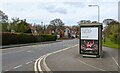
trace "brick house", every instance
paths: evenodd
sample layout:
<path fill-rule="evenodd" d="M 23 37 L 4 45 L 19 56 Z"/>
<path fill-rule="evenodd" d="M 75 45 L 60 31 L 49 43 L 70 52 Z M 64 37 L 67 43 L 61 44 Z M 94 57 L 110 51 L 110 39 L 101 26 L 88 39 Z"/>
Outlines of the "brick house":
<path fill-rule="evenodd" d="M 77 33 L 77 31 L 71 27 L 67 26 L 64 26 L 64 28 L 60 29 L 58 33 L 57 31 L 58 34 L 56 34 L 60 36 L 60 38 L 73 38 L 71 37 L 75 38 Z M 55 33 L 53 29 L 50 27 L 49 26 L 46 30 L 46 33 L 49 34 L 54 34 Z"/>

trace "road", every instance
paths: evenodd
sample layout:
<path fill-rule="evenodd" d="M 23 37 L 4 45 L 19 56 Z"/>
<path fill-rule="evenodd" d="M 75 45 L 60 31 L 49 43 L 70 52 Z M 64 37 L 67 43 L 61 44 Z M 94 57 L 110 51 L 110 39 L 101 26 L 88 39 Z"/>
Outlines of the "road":
<path fill-rule="evenodd" d="M 73 39 L 75 40 L 65 40 L 58 42 L 46 44 L 40 44 L 27 46 L 17 47 L 7 49 L 3 50 L 2 51 L 2 70 L 3 72 L 12 71 L 29 71 L 33 72 L 34 71 L 33 68 L 35 60 L 39 58 L 39 57 L 48 53 L 56 51 L 62 49 L 66 48 L 73 45 L 78 44 L 79 39 L 78 41 L 78 39 Z"/>
<path fill-rule="evenodd" d="M 37 45 L 21 46 L 21 47 L 14 47 L 14 48 L 9 48 L 4 50 L 2 50 L 2 70 L 3 72 L 8 72 L 11 71 L 11 72 L 15 72 L 16 73 L 17 70 L 19 72 L 19 71 L 22 71 L 22 72 L 25 71 L 25 72 L 28 71 L 28 72 L 33 72 L 34 73 L 34 64 L 37 58 L 38 59 L 40 56 L 42 56 L 48 53 L 54 52 L 58 50 L 59 50 L 70 47 L 70 46 L 73 46 L 79 43 L 79 40 L 78 39 L 73 39 L 73 40 L 63 40 L 58 42 L 54 42 L 54 43 L 48 43 L 48 44 L 37 44 Z M 118 51 L 116 49 L 106 48 L 106 47 L 103 47 L 103 49 L 105 53 L 105 56 L 104 59 L 99 60 L 99 59 L 90 59 L 90 60 L 83 59 L 79 57 L 77 58 L 77 56 L 76 57 L 77 59 L 79 60 L 79 64 L 74 64 L 75 63 L 74 59 L 72 63 L 68 65 L 71 65 L 71 66 L 68 67 L 71 67 L 72 69 L 69 68 L 67 69 L 67 68 L 64 68 L 65 66 L 64 67 L 61 67 L 61 70 L 64 70 L 65 71 L 66 69 L 69 71 L 71 70 L 74 68 L 72 66 L 76 65 L 76 67 L 78 67 L 78 68 L 75 69 L 76 70 L 78 69 L 79 70 L 79 67 L 80 65 L 79 64 L 80 64 L 80 61 L 82 66 L 81 67 L 87 67 L 86 65 L 88 65 L 88 70 L 93 70 L 93 69 L 95 70 L 98 68 L 94 69 L 95 67 L 99 67 L 100 69 L 103 69 L 104 68 L 105 70 L 111 70 L 114 69 L 116 71 L 117 70 L 116 68 L 118 63 Z M 74 56 L 74 55 L 71 55 L 75 53 L 76 55 L 78 55 L 78 52 L 77 51 L 78 51 L 78 47 L 76 47 L 76 49 L 74 48 L 73 49 L 67 50 L 70 51 L 71 53 L 67 52 L 68 53 L 67 55 L 64 54 L 64 52 L 67 53 L 64 51 L 62 55 L 58 55 L 59 57 L 56 57 L 58 58 L 63 55 L 64 57 L 66 57 L 66 58 L 60 60 L 65 60 L 66 59 L 66 60 L 69 60 L 69 59 L 67 59 L 67 58 L 69 58 L 70 56 Z M 53 67 L 53 71 L 55 71 L 60 69 L 60 65 L 62 65 L 62 63 L 60 63 L 60 65 L 58 64 L 58 66 L 57 66 L 57 63 L 58 61 L 56 63 L 56 65 L 57 67 Z M 53 63 L 53 61 L 52 60 L 56 61 L 54 60 L 55 59 L 55 57 L 48 57 L 48 60 L 49 58 L 53 58 L 53 59 L 51 59 L 51 61 L 49 61 L 49 65 L 51 65 L 51 64 L 55 64 L 55 62 Z M 87 64 L 90 63 L 90 65 Z M 104 66 L 104 63 L 106 66 Z M 55 65 L 52 65 L 52 66 L 55 66 Z M 70 50 L 72 50 L 71 52 Z M 74 52 L 75 50 L 76 52 Z M 74 53 L 72 53 L 73 51 Z M 57 61 L 58 59 L 56 59 Z M 69 61 L 67 61 L 69 63 Z M 73 63 L 73 65 L 71 65 Z M 57 68 L 59 66 L 59 68 Z M 91 66 L 90 68 L 89 66 Z M 91 67 L 93 67 L 92 69 Z M 85 63 L 82 63 L 85 62 Z M 83 64 L 86 64 L 86 65 Z M 54 54 L 53 54 L 55 56 Z M 63 62 L 61 61 L 61 62 Z M 76 62 L 78 62 L 76 61 Z M 52 62 L 50 63 L 50 62 Z M 97 62 L 95 63 L 95 62 Z M 66 66 L 68 66 L 66 65 Z M 79 65 L 77 66 L 77 65 Z M 96 66 L 94 67 L 94 66 Z M 72 53 L 72 54 L 71 54 Z M 57 54 L 56 54 L 57 55 Z M 65 56 L 64 55 L 65 55 Z M 72 58 L 71 59 L 72 59 Z M 65 62 L 65 61 L 64 61 Z M 49 67 L 50 67 L 50 66 Z M 105 68 L 104 68 L 105 67 Z M 83 69 L 84 70 L 84 69 Z M 74 70 L 73 71 L 74 71 Z"/>
<path fill-rule="evenodd" d="M 106 73 L 119 73 L 117 72 L 112 72 L 114 71 L 118 71 L 118 67 L 120 67 L 118 64 L 118 53 L 117 49 L 113 49 L 105 47 L 103 47 L 104 55 L 102 58 L 83 58 L 81 54 L 80 56 L 78 53 L 78 46 L 80 45 L 76 46 L 77 45 L 73 46 L 66 50 L 60 52 L 54 53 L 50 55 L 48 55 L 44 62 L 46 62 L 47 65 L 46 69 L 47 71 L 47 67 L 51 70 L 48 71 L 76 71 L 74 72 L 79 71 L 77 72 L 83 73 L 85 72 L 81 72 L 80 71 L 104 71 Z M 89 72 L 92 73 L 98 73 L 96 72 Z M 102 73 L 104 72 L 100 72 Z M 109 72 L 106 72 L 107 71 Z"/>

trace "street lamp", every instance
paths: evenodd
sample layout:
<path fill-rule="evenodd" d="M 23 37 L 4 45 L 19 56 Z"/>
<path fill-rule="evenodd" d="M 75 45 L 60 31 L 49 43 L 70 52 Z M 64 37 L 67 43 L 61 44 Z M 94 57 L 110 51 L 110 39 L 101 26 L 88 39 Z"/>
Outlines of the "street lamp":
<path fill-rule="evenodd" d="M 100 9 L 99 5 L 87 5 L 90 7 L 98 7 L 98 23 L 100 19 Z"/>
<path fill-rule="evenodd" d="M 44 35 L 45 33 L 46 25 L 45 24 L 43 25 L 44 29 Z"/>
<path fill-rule="evenodd" d="M 41 34 L 43 34 L 44 30 L 43 31 L 44 25 L 43 27 L 43 22 L 41 22 Z"/>

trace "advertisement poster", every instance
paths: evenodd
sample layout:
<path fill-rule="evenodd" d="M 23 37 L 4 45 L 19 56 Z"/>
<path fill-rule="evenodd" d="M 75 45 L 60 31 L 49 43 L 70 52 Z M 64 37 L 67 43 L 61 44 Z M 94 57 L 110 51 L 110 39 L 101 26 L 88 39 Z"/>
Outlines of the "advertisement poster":
<path fill-rule="evenodd" d="M 99 51 L 98 46 L 98 27 L 82 27 L 81 30 L 81 36 L 80 40 L 81 39 L 80 43 L 81 51 L 80 49 L 81 54 L 98 54 L 98 49 Z"/>

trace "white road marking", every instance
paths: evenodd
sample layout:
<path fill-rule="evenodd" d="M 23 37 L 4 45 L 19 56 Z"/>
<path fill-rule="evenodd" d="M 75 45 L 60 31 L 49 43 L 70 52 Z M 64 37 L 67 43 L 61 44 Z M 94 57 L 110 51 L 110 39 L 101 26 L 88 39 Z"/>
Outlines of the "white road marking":
<path fill-rule="evenodd" d="M 38 59 L 37 59 L 34 64 L 34 69 L 35 73 L 38 73 L 37 68 L 37 62 L 40 60 Z"/>
<path fill-rule="evenodd" d="M 29 49 L 27 49 L 25 50 L 16 51 L 5 53 L 1 54 L 4 55 L 12 53 L 15 53 L 25 51 Z"/>
<path fill-rule="evenodd" d="M 28 51 L 26 51 L 30 53 L 34 51 L 30 50 Z"/>
<path fill-rule="evenodd" d="M 39 69 L 39 71 L 41 71 L 41 73 L 42 73 L 41 66 L 40 66 L 40 63 L 37 62 L 41 62 L 41 60 L 42 60 L 43 56 L 42 56 L 35 61 L 35 63 L 34 63 L 34 71 L 35 71 L 35 73 L 40 73 L 38 72 L 38 69 Z M 38 67 L 39 66 L 39 68 Z M 39 60 L 40 60 L 40 61 Z M 38 69 L 37 69 L 38 68 Z M 40 68 L 40 69 L 39 68 Z"/>
<path fill-rule="evenodd" d="M 28 50 L 29 48 L 28 49 L 24 49 L 19 51 L 15 51 L 4 53 L 2 53 L 2 55 L 6 55 L 7 54 L 20 52 Z M 39 45 L 27 46 L 20 47 L 18 48 L 29 47 L 36 47 L 41 46 L 39 47 L 46 46 L 49 44 L 44 44 L 42 45 L 43 44 Z M 2 49 L 4 50 L 8 50 L 17 49 L 15 48 L 12 48 L 8 49 Z M 30 52 L 32 51 L 27 51 Z"/>
<path fill-rule="evenodd" d="M 44 56 L 43 61 L 43 63 L 47 71 L 52 71 L 50 69 L 45 62 L 45 60 L 49 55 L 53 54 L 64 51 L 65 50 L 78 46 L 80 44 L 78 44 L 73 46 L 60 50 L 50 53 L 46 54 L 46 56 Z M 105 71 L 105 70 L 98 68 L 94 66 L 88 64 L 84 62 L 82 62 L 82 63 L 94 68 L 100 70 L 101 71 Z M 38 68 L 39 68 L 39 67 L 38 66 Z M 42 69 L 41 68 L 41 70 L 42 70 Z"/>
<path fill-rule="evenodd" d="M 41 71 L 39 72 L 43 73 L 41 67 L 41 62 L 43 58 L 45 55 L 41 57 L 40 56 L 38 63 L 38 71 Z"/>
<path fill-rule="evenodd" d="M 37 45 L 32 45 L 32 47 L 39 47 L 47 45 L 48 44 L 41 44 Z M 30 45 L 30 47 L 31 47 L 31 46 Z"/>
<path fill-rule="evenodd" d="M 71 48 L 78 46 L 80 44 L 76 44 L 76 45 L 69 47 L 65 48 L 61 50 L 56 51 L 49 54 L 49 55 L 60 52 Z"/>
<path fill-rule="evenodd" d="M 86 65 L 99 70 L 102 71 L 107 71 L 100 68 L 94 66 L 86 63 L 82 61 L 79 59 L 80 62 Z"/>
<path fill-rule="evenodd" d="M 12 50 L 17 48 L 15 47 L 7 49 L 2 49 L 2 51 L 7 50 Z"/>
<path fill-rule="evenodd" d="M 44 56 L 43 61 L 44 69 L 45 67 L 46 71 L 52 71 L 50 69 L 47 65 L 45 61 L 47 56 L 51 54 L 48 54 Z"/>
<path fill-rule="evenodd" d="M 23 65 L 19 65 L 15 67 L 12 69 L 16 69 L 22 66 Z"/>
<path fill-rule="evenodd" d="M 25 64 L 29 64 L 33 62 L 31 61 L 30 61 Z"/>
<path fill-rule="evenodd" d="M 3 51 L 6 50 L 11 50 L 19 48 L 21 48 L 25 47 L 26 48 L 38 46 L 45 46 L 42 44 L 37 44 L 39 45 L 35 44 L 37 45 L 25 45 L 18 47 L 17 46 L 9 48 L 10 49 L 2 49 Z"/>
<path fill-rule="evenodd" d="M 112 55 L 113 54 L 110 54 L 115 63 L 118 67 L 119 69 L 120 67 L 118 63 Z"/>
<path fill-rule="evenodd" d="M 52 71 L 50 69 L 45 62 L 46 58 L 50 55 L 61 52 L 62 51 L 75 47 L 79 45 L 80 44 L 76 44 L 76 45 L 66 48 L 60 50 L 50 53 L 47 54 L 42 56 L 38 59 L 35 61 L 34 65 L 34 69 L 35 73 L 38 73 L 38 71 L 43 72 L 42 71 L 40 62 L 42 61 L 43 58 L 43 62 L 45 69 L 45 70 L 50 71 Z M 37 67 L 37 63 L 38 61 L 38 65 Z M 38 70 L 37 69 L 38 66 Z"/>
<path fill-rule="evenodd" d="M 10 70 L 6 70 L 4 71 L 8 71 Z"/>

